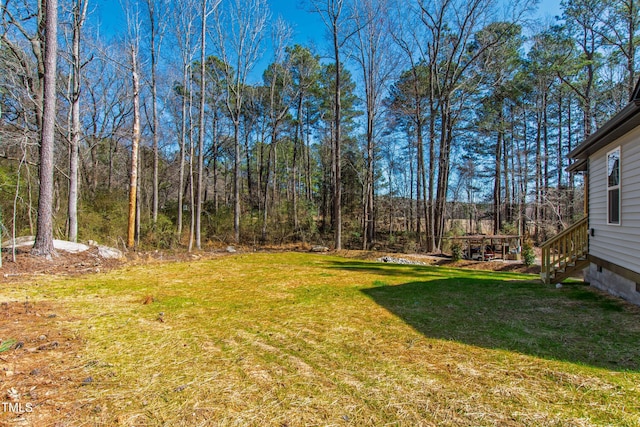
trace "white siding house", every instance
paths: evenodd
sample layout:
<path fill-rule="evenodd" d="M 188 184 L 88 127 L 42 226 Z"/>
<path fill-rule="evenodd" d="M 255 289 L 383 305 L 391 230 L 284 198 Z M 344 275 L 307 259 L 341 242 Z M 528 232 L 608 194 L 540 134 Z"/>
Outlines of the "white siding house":
<path fill-rule="evenodd" d="M 585 182 L 587 186 L 587 207 L 589 236 L 588 255 L 589 267 L 585 272 L 585 279 L 592 285 L 640 305 L 640 100 L 639 85 L 636 89 L 632 100 L 625 108 L 568 155 L 574 160 L 569 170 L 586 172 Z"/>

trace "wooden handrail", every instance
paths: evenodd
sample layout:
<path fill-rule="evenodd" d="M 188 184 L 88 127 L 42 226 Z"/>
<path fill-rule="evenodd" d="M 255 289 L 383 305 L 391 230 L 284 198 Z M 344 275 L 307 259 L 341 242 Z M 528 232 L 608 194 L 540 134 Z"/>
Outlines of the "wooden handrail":
<path fill-rule="evenodd" d="M 541 278 L 543 282 L 549 284 L 558 271 L 565 270 L 571 265 L 575 265 L 579 259 L 584 259 L 588 251 L 588 218 L 585 217 L 546 242 L 542 246 Z"/>
<path fill-rule="evenodd" d="M 576 229 L 588 224 L 588 216 L 583 218 L 550 239 L 544 242 L 541 247 L 543 248 L 548 245 L 550 245 L 554 243 L 558 240 L 562 238 L 565 234 L 575 230 Z"/>

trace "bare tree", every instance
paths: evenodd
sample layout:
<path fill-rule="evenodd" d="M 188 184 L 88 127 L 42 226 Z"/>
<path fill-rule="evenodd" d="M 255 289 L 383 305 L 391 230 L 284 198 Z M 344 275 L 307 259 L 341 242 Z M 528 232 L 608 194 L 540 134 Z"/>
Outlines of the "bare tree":
<path fill-rule="evenodd" d="M 465 86 L 465 82 L 470 82 L 474 67 L 487 49 L 503 42 L 506 34 L 501 34 L 489 43 L 479 47 L 473 45 L 475 33 L 488 23 L 494 11 L 495 2 L 483 0 L 460 1 L 456 0 L 444 0 L 433 2 L 418 0 L 423 25 L 428 35 L 425 58 L 428 58 L 430 101 L 430 137 L 432 141 L 438 140 L 438 151 L 436 196 L 434 208 L 434 226 L 433 233 L 435 248 L 439 248 L 444 233 L 451 162 L 451 155 L 454 139 L 454 132 L 460 120 L 470 93 L 474 90 L 472 85 Z M 434 118 L 439 117 L 439 131 L 436 138 Z M 433 144 L 430 153 L 432 159 L 435 155 Z"/>
<path fill-rule="evenodd" d="M 151 72 L 152 113 L 153 157 L 153 176 L 152 219 L 154 226 L 157 222 L 158 214 L 159 184 L 159 138 L 160 130 L 158 112 L 157 77 L 157 68 L 160 51 L 161 41 L 166 24 L 165 17 L 166 13 L 165 6 L 165 0 L 145 0 L 148 9 L 150 30 L 150 48 Z"/>
<path fill-rule="evenodd" d="M 198 179 L 197 188 L 195 237 L 196 241 L 196 247 L 201 250 L 201 223 L 203 199 L 204 173 L 204 157 L 205 125 L 206 80 L 206 50 L 207 28 L 207 19 L 217 8 L 222 0 L 212 0 L 211 5 L 207 0 L 203 0 L 202 4 L 201 15 L 200 64 L 200 98 L 199 123 L 198 146 Z"/>
<path fill-rule="evenodd" d="M 180 149 L 179 171 L 178 194 L 177 229 L 178 238 L 182 236 L 183 218 L 184 192 L 185 184 L 185 163 L 187 156 L 187 135 L 188 103 L 189 99 L 188 90 L 190 70 L 191 70 L 190 64 L 195 53 L 194 38 L 194 31 L 197 15 L 197 8 L 195 0 L 181 0 L 176 2 L 173 9 L 174 13 L 176 37 L 179 45 L 178 48 L 180 52 L 182 79 L 180 88 L 175 88 L 179 93 L 181 100 L 181 115 L 179 143 Z"/>
<path fill-rule="evenodd" d="M 16 263 L 16 249 L 17 227 L 17 223 L 16 219 L 17 213 L 17 206 L 19 198 L 20 193 L 21 171 L 23 165 L 27 166 L 26 168 L 28 172 L 27 153 L 27 148 L 26 144 L 21 144 L 22 154 L 17 170 L 16 178 L 15 195 L 13 199 L 13 203 L 12 210 L 13 212 L 11 237 L 12 241 L 12 261 Z"/>
<path fill-rule="evenodd" d="M 363 214 L 363 250 L 368 249 L 375 237 L 375 214 L 374 205 L 375 183 L 374 179 L 376 135 L 376 121 L 379 115 L 384 88 L 392 74 L 397 61 L 392 57 L 393 53 L 388 28 L 389 5 L 387 0 L 362 0 L 354 5 L 353 15 L 357 24 L 358 31 L 353 39 L 353 55 L 360 69 L 365 93 L 366 117 L 366 172 Z"/>
<path fill-rule="evenodd" d="M 332 145 L 333 209 L 334 245 L 336 250 L 340 250 L 342 246 L 342 212 L 341 151 L 341 124 L 342 118 L 341 93 L 342 63 L 341 54 L 343 46 L 356 31 L 348 32 L 348 27 L 352 18 L 348 14 L 347 4 L 348 0 L 309 0 L 312 11 L 320 15 L 331 37 L 332 43 L 332 57 L 335 63 L 335 90 L 333 94 L 334 100 L 334 131 Z"/>
<path fill-rule="evenodd" d="M 273 158 L 275 171 L 275 164 L 274 153 L 277 148 L 277 142 L 279 127 L 289 111 L 292 102 L 297 96 L 290 91 L 293 89 L 291 71 L 289 64 L 285 63 L 286 59 L 285 54 L 285 47 L 291 37 L 292 32 L 289 26 L 282 20 L 279 19 L 274 23 L 272 44 L 274 49 L 274 61 L 271 65 L 265 72 L 264 79 L 269 85 L 269 119 L 271 127 L 271 139 L 268 152 L 267 169 L 263 208 L 262 240 L 265 241 L 267 236 L 267 224 L 269 205 L 268 201 L 269 187 L 271 176 L 271 164 Z M 276 190 L 274 184 L 274 194 Z"/>
<path fill-rule="evenodd" d="M 262 46 L 264 29 L 269 15 L 267 0 L 232 0 L 227 11 L 229 20 L 225 19 L 226 15 L 219 7 L 216 12 L 217 47 L 224 65 L 224 77 L 227 82 L 227 94 L 225 102 L 233 127 L 234 154 L 233 181 L 234 225 L 234 240 L 239 243 L 240 237 L 240 216 L 241 212 L 240 189 L 240 124 L 242 115 L 248 75 L 254 67 L 260 55 Z"/>
<path fill-rule="evenodd" d="M 112 55 L 108 59 L 105 49 L 99 46 L 93 46 L 97 53 L 96 57 L 87 65 L 88 69 L 83 73 L 88 81 L 90 76 L 99 75 L 100 79 L 84 86 L 82 90 L 86 97 L 83 110 L 85 117 L 84 139 L 82 139 L 80 163 L 85 191 L 88 196 L 94 195 L 100 186 L 111 192 L 117 181 L 116 159 L 118 147 L 125 139 L 129 140 L 130 132 L 126 129 L 133 110 L 128 91 L 128 84 L 124 81 L 128 76 L 128 66 L 120 65 L 127 62 L 128 52 L 124 49 L 118 49 L 119 55 Z M 106 161 L 102 160 L 100 153 L 104 150 L 107 155 Z M 129 171 L 127 167 L 123 172 Z"/>
<path fill-rule="evenodd" d="M 161 41 L 156 38 L 161 37 L 164 25 L 161 14 L 158 20 L 156 16 L 157 10 L 154 0 L 147 0 L 150 24 L 150 46 L 151 68 L 152 115 L 153 153 L 153 183 L 152 206 L 152 221 L 154 225 L 157 223 L 158 216 L 159 200 L 159 137 L 160 131 L 159 124 L 158 109 L 157 66 L 159 55 Z M 158 23 L 161 28 L 156 28 Z"/>
<path fill-rule="evenodd" d="M 434 229 L 435 219 L 433 198 L 434 194 L 435 178 L 436 102 L 430 79 L 431 75 L 422 46 L 424 40 L 428 39 L 427 32 L 417 18 L 421 15 L 414 10 L 407 15 L 405 8 L 398 7 L 396 12 L 391 30 L 392 37 L 402 52 L 404 57 L 403 61 L 409 67 L 408 71 L 402 73 L 391 92 L 394 109 L 398 110 L 410 120 L 416 147 L 416 193 L 418 204 L 422 203 L 421 209 L 425 218 L 425 228 L 427 244 L 427 251 L 431 252 L 435 247 Z M 428 127 L 429 156 L 428 168 L 425 168 L 425 156 L 424 135 L 425 127 Z M 416 231 L 420 240 L 420 212 L 416 220 Z M 410 179 L 411 191 L 413 186 Z"/>
<path fill-rule="evenodd" d="M 72 34 L 71 53 L 70 57 L 71 67 L 70 80 L 71 78 L 70 96 L 71 110 L 70 108 L 71 122 L 69 140 L 70 146 L 69 169 L 68 221 L 68 239 L 76 243 L 78 236 L 78 201 L 79 177 L 78 173 L 79 165 L 79 151 L 81 134 L 80 111 L 80 99 L 81 77 L 82 62 L 81 55 L 81 31 L 86 18 L 87 9 L 89 0 L 76 0 L 72 7 L 72 21 L 71 28 Z"/>
<path fill-rule="evenodd" d="M 133 117 L 132 136 L 129 199 L 127 245 L 130 248 L 135 246 L 137 209 L 136 211 L 137 199 L 138 175 L 138 160 L 140 137 L 140 84 L 138 67 L 138 47 L 131 43 L 130 49 L 131 61 L 131 73 L 133 93 L 132 92 L 133 106 Z"/>
<path fill-rule="evenodd" d="M 8 51 L 15 61 L 17 66 L 24 75 L 23 79 L 29 94 L 29 107 L 33 111 L 35 118 L 35 127 L 39 133 L 42 126 L 45 66 L 45 26 L 46 22 L 44 1 L 38 0 L 37 9 L 34 14 L 35 5 L 26 1 L 19 5 L 14 2 L 1 2 L 0 7 L 2 14 L 2 44 Z M 23 50 L 24 44 L 16 40 L 18 35 L 22 37 L 30 48 L 36 64 L 34 73 L 33 60 L 26 49 Z M 34 16 L 37 20 L 35 25 L 30 24 Z"/>
<path fill-rule="evenodd" d="M 136 227 L 138 219 L 137 211 L 138 193 L 138 166 L 139 147 L 141 135 L 140 102 L 139 50 L 140 36 L 140 28 L 139 13 L 136 8 L 127 8 L 127 21 L 129 33 L 128 37 L 128 41 L 130 57 L 130 68 L 132 83 L 133 121 L 131 139 L 131 160 L 129 190 L 128 222 L 127 237 L 127 247 L 131 248 L 135 246 L 136 238 Z"/>
<path fill-rule="evenodd" d="M 2 32 L 0 38 L 3 50 L 4 64 L 3 92 L 8 89 L 14 102 L 9 103 L 5 115 L 10 114 L 15 117 L 17 128 L 12 133 L 22 153 L 17 161 L 25 168 L 28 200 L 27 211 L 30 233 L 34 230 L 34 214 L 32 193 L 34 188 L 29 165 L 38 165 L 30 154 L 30 147 L 36 147 L 42 143 L 44 82 L 46 71 L 52 71 L 54 78 L 53 86 L 55 91 L 55 80 L 56 70 L 45 70 L 45 54 L 46 12 L 44 2 L 0 2 Z M 45 151 L 39 153 L 51 158 L 50 168 L 53 175 L 53 142 L 51 142 L 50 153 L 46 153 L 49 148 L 45 145 Z M 14 236 L 19 183 L 18 182 L 14 204 Z M 53 183 L 53 176 L 50 177 L 48 185 Z M 9 158 L 5 152 L 4 157 Z"/>
<path fill-rule="evenodd" d="M 43 107 L 40 154 L 40 189 L 38 209 L 37 231 L 34 246 L 31 253 L 37 256 L 51 257 L 55 252 L 53 244 L 53 189 L 56 106 L 57 49 L 57 27 L 58 21 L 57 0 L 48 0 L 41 6 L 45 6 L 44 17 L 45 50 L 44 59 L 43 97 Z"/>
<path fill-rule="evenodd" d="M 189 191 L 190 213 L 190 227 L 188 247 L 188 251 L 191 252 L 195 240 L 196 206 L 195 192 L 196 188 L 194 184 L 194 164 L 193 160 L 195 151 L 193 133 L 194 129 L 193 125 L 193 111 L 192 107 L 193 103 L 193 79 L 190 79 L 188 85 L 187 94 L 188 92 L 188 107 L 187 111 L 189 124 L 188 129 L 189 153 Z"/>

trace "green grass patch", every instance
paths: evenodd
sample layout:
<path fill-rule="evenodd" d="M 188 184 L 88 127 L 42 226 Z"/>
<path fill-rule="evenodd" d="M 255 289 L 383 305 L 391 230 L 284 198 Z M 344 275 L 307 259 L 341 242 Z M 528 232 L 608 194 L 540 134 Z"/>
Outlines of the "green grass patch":
<path fill-rule="evenodd" d="M 566 426 L 571 425 L 640 426 L 640 314 L 636 308 L 575 283 L 559 289 L 541 284 L 533 276 L 420 266 L 375 263 L 314 254 L 281 253 L 231 256 L 205 261 L 140 266 L 87 277 L 55 279 L 49 283 L 13 285 L 4 292 L 35 300 L 49 300 L 65 308 L 70 318 L 68 326 L 87 341 L 81 362 L 83 376 L 94 378 L 92 384 L 78 388 L 79 418 L 84 424 L 113 425 L 388 425 L 512 425 Z"/>
<path fill-rule="evenodd" d="M 16 343 L 17 341 L 14 339 L 6 339 L 0 342 L 0 353 L 10 350 Z"/>

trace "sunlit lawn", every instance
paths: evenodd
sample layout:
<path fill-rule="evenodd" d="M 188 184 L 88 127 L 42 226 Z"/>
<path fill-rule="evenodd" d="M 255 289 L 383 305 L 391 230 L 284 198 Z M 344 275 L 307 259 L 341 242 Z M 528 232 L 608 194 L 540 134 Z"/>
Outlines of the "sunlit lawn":
<path fill-rule="evenodd" d="M 78 363 L 90 383 L 76 386 L 77 412 L 72 425 L 263 425 L 286 426 L 326 425 L 543 426 L 640 426 L 640 314 L 636 308 L 602 295 L 579 283 L 558 288 L 542 285 L 532 276 L 430 267 L 382 264 L 315 254 L 281 253 L 229 256 L 207 261 L 155 264 L 77 278 L 60 278 L 14 285 L 4 292 L 19 297 L 51 301 L 65 311 L 64 324 L 87 342 Z"/>

